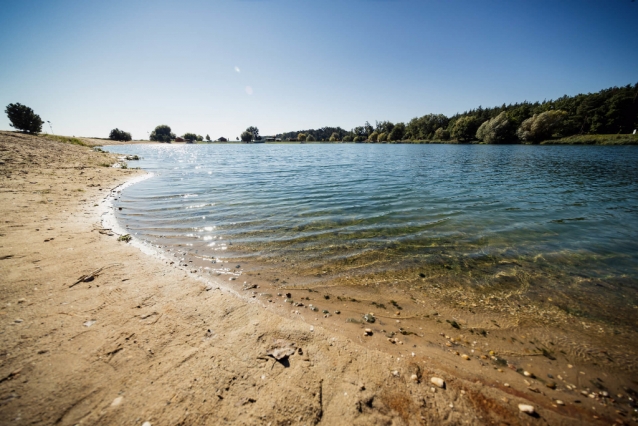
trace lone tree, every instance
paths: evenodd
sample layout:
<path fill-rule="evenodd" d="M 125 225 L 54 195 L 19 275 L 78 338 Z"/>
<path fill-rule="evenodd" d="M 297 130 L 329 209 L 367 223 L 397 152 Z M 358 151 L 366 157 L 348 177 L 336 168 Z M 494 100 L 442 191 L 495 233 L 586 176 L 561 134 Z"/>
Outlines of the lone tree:
<path fill-rule="evenodd" d="M 242 141 L 245 142 L 251 142 L 253 138 L 253 134 L 247 131 L 244 131 L 240 136 Z"/>
<path fill-rule="evenodd" d="M 131 141 L 132 139 L 131 134 L 122 130 L 115 128 L 110 132 L 109 137 L 110 140 L 121 141 Z"/>
<path fill-rule="evenodd" d="M 207 134 L 206 137 L 206 141 L 210 142 L 211 140 L 210 136 Z"/>
<path fill-rule="evenodd" d="M 10 125 L 16 129 L 28 133 L 41 133 L 43 121 L 39 115 L 35 114 L 33 110 L 27 106 L 17 103 L 15 104 L 9 104 L 6 108 L 5 112 L 11 122 Z"/>
<path fill-rule="evenodd" d="M 175 134 L 171 132 L 171 128 L 166 125 L 159 125 L 151 132 L 150 137 L 150 141 L 165 142 L 169 143 L 176 138 Z"/>

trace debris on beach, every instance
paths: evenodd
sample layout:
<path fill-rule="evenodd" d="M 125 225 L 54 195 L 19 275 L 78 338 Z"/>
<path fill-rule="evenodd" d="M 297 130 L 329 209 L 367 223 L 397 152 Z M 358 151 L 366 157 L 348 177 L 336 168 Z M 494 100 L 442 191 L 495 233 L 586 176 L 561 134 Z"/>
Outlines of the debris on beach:
<path fill-rule="evenodd" d="M 440 378 L 436 377 L 432 377 L 430 381 L 433 384 L 440 388 L 444 389 L 446 385 L 444 380 Z"/>
<path fill-rule="evenodd" d="M 533 406 L 532 405 L 524 404 L 519 404 L 518 407 L 521 412 L 531 415 L 535 414 L 535 410 Z"/>
<path fill-rule="evenodd" d="M 266 354 L 270 356 L 279 361 L 286 359 L 297 351 L 296 344 L 292 342 L 282 339 L 276 339 L 273 343 L 269 349 Z"/>
<path fill-rule="evenodd" d="M 369 323 L 374 323 L 376 320 L 373 314 L 371 313 L 367 313 L 369 314 L 364 314 L 363 317 L 364 320 Z"/>

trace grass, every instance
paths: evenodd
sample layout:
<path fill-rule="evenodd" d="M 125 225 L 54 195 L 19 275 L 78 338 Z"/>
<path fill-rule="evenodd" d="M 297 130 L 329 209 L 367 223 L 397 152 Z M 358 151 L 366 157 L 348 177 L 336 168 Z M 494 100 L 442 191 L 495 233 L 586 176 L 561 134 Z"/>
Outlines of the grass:
<path fill-rule="evenodd" d="M 638 134 L 635 135 L 631 134 L 616 134 L 612 135 L 576 135 L 558 139 L 544 141 L 540 143 L 543 145 L 555 144 L 568 145 L 638 145 Z"/>
<path fill-rule="evenodd" d="M 52 140 L 59 142 L 72 144 L 82 146 L 88 147 L 91 146 L 87 144 L 78 138 L 65 136 L 51 135 L 45 134 L 47 135 L 42 135 L 44 138 Z"/>

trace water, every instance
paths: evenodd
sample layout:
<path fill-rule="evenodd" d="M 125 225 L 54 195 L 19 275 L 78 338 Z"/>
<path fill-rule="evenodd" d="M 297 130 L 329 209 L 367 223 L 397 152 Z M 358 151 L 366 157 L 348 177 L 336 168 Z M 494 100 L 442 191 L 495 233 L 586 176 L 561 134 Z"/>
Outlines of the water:
<path fill-rule="evenodd" d="M 621 327 L 634 327 L 638 296 L 638 148 L 597 146 L 538 146 L 313 144 L 283 145 L 259 144 L 213 144 L 209 145 L 135 145 L 106 147 L 113 152 L 141 155 L 142 161 L 128 163 L 156 173 L 154 177 L 124 190 L 119 201 L 118 217 L 133 235 L 167 247 L 179 246 L 200 259 L 231 259 L 258 271 L 263 279 L 280 276 L 279 284 L 294 286 L 332 285 L 347 288 L 399 286 L 414 292 L 455 305 L 476 306 L 491 297 L 509 297 L 500 307 L 505 311 L 518 304 L 517 314 L 542 317 L 545 311 L 560 312 Z"/>

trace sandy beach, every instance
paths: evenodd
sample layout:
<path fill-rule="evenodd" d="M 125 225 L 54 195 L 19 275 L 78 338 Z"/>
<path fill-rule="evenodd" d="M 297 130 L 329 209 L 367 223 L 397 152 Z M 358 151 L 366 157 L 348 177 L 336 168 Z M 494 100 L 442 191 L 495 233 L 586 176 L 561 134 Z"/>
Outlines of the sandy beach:
<path fill-rule="evenodd" d="M 109 207 L 107 196 L 116 195 L 122 184 L 146 173 L 137 169 L 111 167 L 119 158 L 90 148 L 106 141 L 83 140 L 87 147 L 13 132 L 0 132 L 0 322 L 0 424 L 122 425 L 229 424 L 286 425 L 342 425 L 497 424 L 564 425 L 631 423 L 626 404 L 585 394 L 574 404 L 574 396 L 527 375 L 485 364 L 476 355 L 466 360 L 449 352 L 445 335 L 438 341 L 406 337 L 403 345 L 391 343 L 375 328 L 366 336 L 364 323 L 349 334 L 330 326 L 331 322 L 304 318 L 283 307 L 284 299 L 269 303 L 209 277 L 206 281 L 160 257 L 147 255 L 130 243 L 118 240 L 120 234 L 103 226 L 102 220 Z M 532 405 L 535 414 L 522 413 L 518 404 Z M 434 384 L 432 378 L 444 379 L 444 388 Z M 413 356 L 410 348 L 418 344 L 419 352 Z"/>

